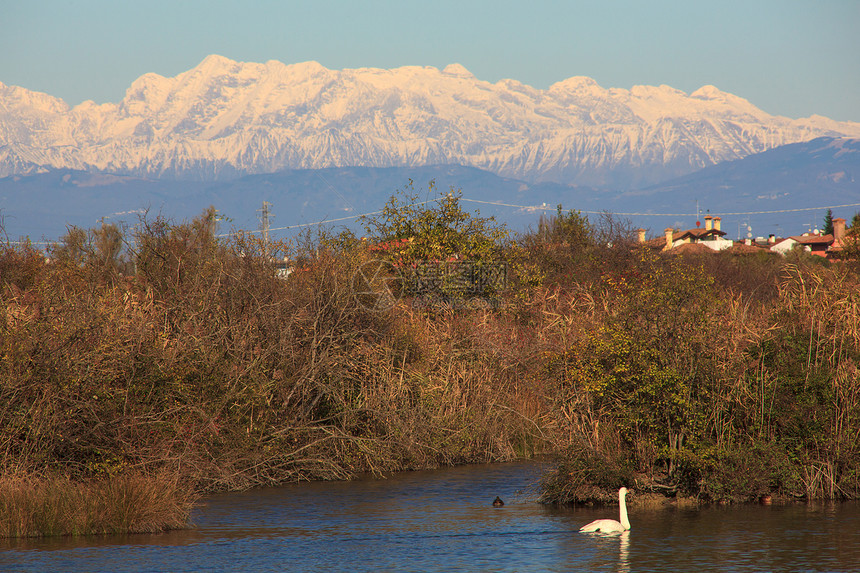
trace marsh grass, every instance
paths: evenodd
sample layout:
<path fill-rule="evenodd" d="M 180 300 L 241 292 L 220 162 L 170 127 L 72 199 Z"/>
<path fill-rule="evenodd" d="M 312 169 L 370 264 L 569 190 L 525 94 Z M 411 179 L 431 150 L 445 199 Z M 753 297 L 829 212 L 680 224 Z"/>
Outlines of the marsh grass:
<path fill-rule="evenodd" d="M 187 485 L 182 485 L 176 477 L 162 474 L 154 476 L 128 475 L 103 480 L 81 483 L 62 478 L 3 477 L 0 481 L 0 537 L 31 537 L 131 533 L 155 533 L 175 529 L 187 528 L 195 496 Z"/>
<path fill-rule="evenodd" d="M 518 244 L 490 249 L 516 272 L 499 308 L 413 307 L 407 294 L 386 308 L 367 307 L 352 288 L 359 268 L 382 255 L 349 234 L 313 236 L 294 246 L 267 245 L 240 235 L 226 242 L 212 236 L 212 211 L 192 223 L 144 222 L 126 254 L 71 232 L 50 263 L 28 246 L 0 246 L 0 476 L 40 475 L 44 481 L 9 480 L 5 504 L 8 532 L 69 532 L 172 527 L 178 522 L 140 514 L 146 506 L 184 507 L 184 488 L 173 489 L 173 497 L 147 500 L 146 480 L 133 486 L 137 471 L 175 476 L 197 492 L 236 490 L 302 480 L 343 480 L 354 476 L 551 454 L 559 457 L 559 470 L 544 480 L 547 502 L 613 498 L 618 487 L 644 476 L 654 491 L 670 491 L 705 500 L 766 494 L 815 497 L 856 497 L 860 492 L 860 453 L 856 438 L 860 421 L 860 288 L 857 275 L 842 269 L 754 259 L 665 257 L 630 244 L 621 225 L 595 230 L 576 214 L 561 215 Z M 286 281 L 276 277 L 270 258 L 289 252 L 296 268 Z M 107 507 L 81 492 L 96 486 L 111 496 Z M 89 519 L 72 520 L 73 511 L 91 507 Z"/>

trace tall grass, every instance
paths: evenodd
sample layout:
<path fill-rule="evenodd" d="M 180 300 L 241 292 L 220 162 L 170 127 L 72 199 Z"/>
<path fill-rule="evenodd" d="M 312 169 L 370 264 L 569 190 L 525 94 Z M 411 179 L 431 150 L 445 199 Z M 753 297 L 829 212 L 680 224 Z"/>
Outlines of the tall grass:
<path fill-rule="evenodd" d="M 132 474 L 104 480 L 81 483 L 64 478 L 39 478 L 6 476 L 0 479 L 0 537 L 35 537 L 61 535 L 82 535 L 116 533 L 153 533 L 188 527 L 189 516 L 195 497 L 188 485 L 182 483 L 174 476 L 161 475 L 149 476 Z"/>
<path fill-rule="evenodd" d="M 382 255 L 354 237 L 321 235 L 298 245 L 266 245 L 247 237 L 216 240 L 209 213 L 192 223 L 144 222 L 126 254 L 119 254 L 106 231 L 87 244 L 86 234 L 72 233 L 48 263 L 27 245 L 0 249 L 0 474 L 68 476 L 68 490 L 145 473 L 177 476 L 198 491 L 233 490 L 297 480 L 334 479 L 462 463 L 496 461 L 547 453 L 558 455 L 560 471 L 549 479 L 557 501 L 598 498 L 595 492 L 636 479 L 642 488 L 714 499 L 768 493 L 812 497 L 852 497 L 860 493 L 860 454 L 855 437 L 860 426 L 858 278 L 848 270 L 767 258 L 736 259 L 726 253 L 707 258 L 666 257 L 632 245 L 625 225 L 590 226 L 579 216 L 561 215 L 518 243 L 486 249 L 515 271 L 500 308 L 411 307 L 407 292 L 397 305 L 374 307 L 355 293 L 361 266 Z M 286 281 L 276 278 L 270 259 L 290 254 L 296 269 Z"/>
<path fill-rule="evenodd" d="M 19 277 L 6 283 L 0 312 L 6 313 L 0 325 L 0 445 L 3 473 L 54 472 L 79 480 L 118 476 L 136 468 L 174 471 L 203 491 L 234 489 L 306 479 L 346 479 L 363 472 L 377 473 L 469 462 L 504 460 L 546 448 L 540 418 L 546 411 L 522 381 L 534 378 L 534 365 L 510 352 L 505 314 L 485 309 L 466 313 L 414 310 L 405 305 L 379 310 L 364 306 L 350 283 L 361 264 L 375 256 L 359 243 L 349 246 L 320 240 L 292 251 L 299 269 L 286 282 L 276 278 L 262 245 L 241 237 L 230 243 L 214 241 L 207 224 L 168 225 L 157 221 L 147 224 L 135 243 L 137 274 L 129 275 L 105 266 L 103 258 L 57 258 L 49 265 L 12 248 L 1 263 L 18 269 Z M 503 364 L 496 355 L 500 349 L 514 360 Z M 24 281 L 20 260 L 31 261 Z M 493 332 L 492 344 L 481 334 Z"/>

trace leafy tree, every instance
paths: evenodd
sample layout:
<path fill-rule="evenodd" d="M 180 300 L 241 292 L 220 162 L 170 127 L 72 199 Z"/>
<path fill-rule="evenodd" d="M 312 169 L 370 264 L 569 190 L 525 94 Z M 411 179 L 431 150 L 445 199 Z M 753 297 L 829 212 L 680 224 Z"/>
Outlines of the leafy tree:
<path fill-rule="evenodd" d="M 518 274 L 521 280 L 524 276 L 533 275 L 533 280 L 525 280 L 535 286 L 539 284 L 556 284 L 569 283 L 574 276 L 580 278 L 591 269 L 595 244 L 596 229 L 586 216 L 575 210 L 563 211 L 559 204 L 555 215 L 541 215 L 537 229 L 521 237 L 519 241 L 523 251 L 520 256 Z"/>
<path fill-rule="evenodd" d="M 843 239 L 842 250 L 839 255 L 842 259 L 853 262 L 856 265 L 860 264 L 860 211 L 853 216 L 850 227 L 846 229 L 845 235 Z"/>
<path fill-rule="evenodd" d="M 159 216 L 153 221 L 142 220 L 136 232 L 134 259 L 138 276 L 164 292 L 178 292 L 188 287 L 212 270 L 207 263 L 213 262 L 220 246 L 215 235 L 216 210 L 211 206 L 190 222 L 175 224 Z"/>
<path fill-rule="evenodd" d="M 115 268 L 119 261 L 123 246 L 123 234 L 120 228 L 116 225 L 102 222 L 101 226 L 91 230 L 92 240 L 94 250 L 95 260 L 101 267 L 106 269 Z"/>
<path fill-rule="evenodd" d="M 434 180 L 429 182 L 428 195 L 436 195 L 435 199 L 421 201 L 410 180 L 406 188 L 390 198 L 379 214 L 374 217 L 363 217 L 361 221 L 373 242 L 370 250 L 387 259 L 407 275 L 409 285 L 407 291 L 445 300 L 464 297 L 492 295 L 498 290 L 499 266 L 503 259 L 503 249 L 508 241 L 508 232 L 504 224 L 496 222 L 495 217 L 481 217 L 477 211 L 473 214 L 464 210 L 460 203 L 462 192 L 452 188 L 446 192 L 437 191 Z"/>
<path fill-rule="evenodd" d="M 50 249 L 52 256 L 58 261 L 74 265 L 79 265 L 83 263 L 89 249 L 89 238 L 86 230 L 76 226 L 71 226 L 63 237 L 61 237 L 58 244 L 53 245 Z"/>
<path fill-rule="evenodd" d="M 376 217 L 365 216 L 360 219 L 371 239 L 378 245 L 384 246 L 389 253 L 403 262 L 418 261 L 445 261 L 452 257 L 477 261 L 495 259 L 508 238 L 508 232 L 504 224 L 496 222 L 495 217 L 481 217 L 477 211 L 474 215 L 462 209 L 460 202 L 463 191 L 452 189 L 444 193 L 437 190 L 434 181 L 429 182 L 428 195 L 438 195 L 434 200 L 420 201 L 420 196 L 413 191 L 413 181 L 398 195 L 393 195 Z"/>
<path fill-rule="evenodd" d="M 578 211 L 570 210 L 565 214 L 560 203 L 557 207 L 557 214 L 551 217 L 541 216 L 539 223 L 538 238 L 550 244 L 561 244 L 577 250 L 585 249 L 593 244 L 594 228 L 590 223 L 587 217 L 583 215 Z"/>
<path fill-rule="evenodd" d="M 49 252 L 58 263 L 90 269 L 99 273 L 102 277 L 106 277 L 117 271 L 129 271 L 128 261 L 124 253 L 124 229 L 115 224 L 102 221 L 100 226 L 87 230 L 74 226 L 69 227 L 67 232 L 58 242 L 49 247 Z"/>
<path fill-rule="evenodd" d="M 702 437 L 699 425 L 700 411 L 699 396 L 708 370 L 706 349 L 713 334 L 714 321 L 709 318 L 715 311 L 713 279 L 700 267 L 676 257 L 663 260 L 649 250 L 637 251 L 640 259 L 635 266 L 606 273 L 602 284 L 612 312 L 570 348 L 564 358 L 567 381 L 572 385 L 569 391 L 585 390 L 595 417 L 612 421 L 637 455 L 637 461 L 643 469 L 662 463 L 672 476 Z"/>
<path fill-rule="evenodd" d="M 824 223 L 822 233 L 826 235 L 834 233 L 832 210 L 829 208 L 824 219 Z"/>

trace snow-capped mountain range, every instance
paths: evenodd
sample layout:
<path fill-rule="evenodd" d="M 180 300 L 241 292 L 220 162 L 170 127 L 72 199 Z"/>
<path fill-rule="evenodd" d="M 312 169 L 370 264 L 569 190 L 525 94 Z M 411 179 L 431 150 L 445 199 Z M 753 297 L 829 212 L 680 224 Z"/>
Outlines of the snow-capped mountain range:
<path fill-rule="evenodd" d="M 546 181 L 622 189 L 660 182 L 715 164 L 821 136 L 860 138 L 860 123 L 834 121 L 820 116 L 796 120 L 768 114 L 739 97 L 707 85 L 690 94 L 665 86 L 607 90 L 588 77 L 572 77 L 542 91 L 511 79 L 492 83 L 479 80 L 461 66 L 330 70 L 315 62 L 286 65 L 280 62 L 244 63 L 213 55 L 191 70 L 170 79 L 149 73 L 133 82 L 121 103 L 83 103 L 74 107 L 50 95 L 0 83 L 0 176 L 31 174 L 50 169 L 69 169 L 171 179 L 224 180 L 247 174 L 275 172 L 284 169 L 310 169 L 351 166 L 381 167 L 459 164 L 530 182 Z"/>

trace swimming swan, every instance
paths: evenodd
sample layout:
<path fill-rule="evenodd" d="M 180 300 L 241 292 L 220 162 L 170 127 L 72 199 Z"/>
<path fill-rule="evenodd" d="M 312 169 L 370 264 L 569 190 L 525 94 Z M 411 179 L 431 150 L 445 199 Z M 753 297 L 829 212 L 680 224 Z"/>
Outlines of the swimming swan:
<path fill-rule="evenodd" d="M 593 533 L 619 533 L 630 529 L 630 523 L 628 519 L 625 498 L 629 490 L 625 487 L 621 487 L 619 491 L 619 503 L 620 505 L 619 514 L 620 521 L 609 519 L 598 519 L 580 528 L 580 532 Z"/>

